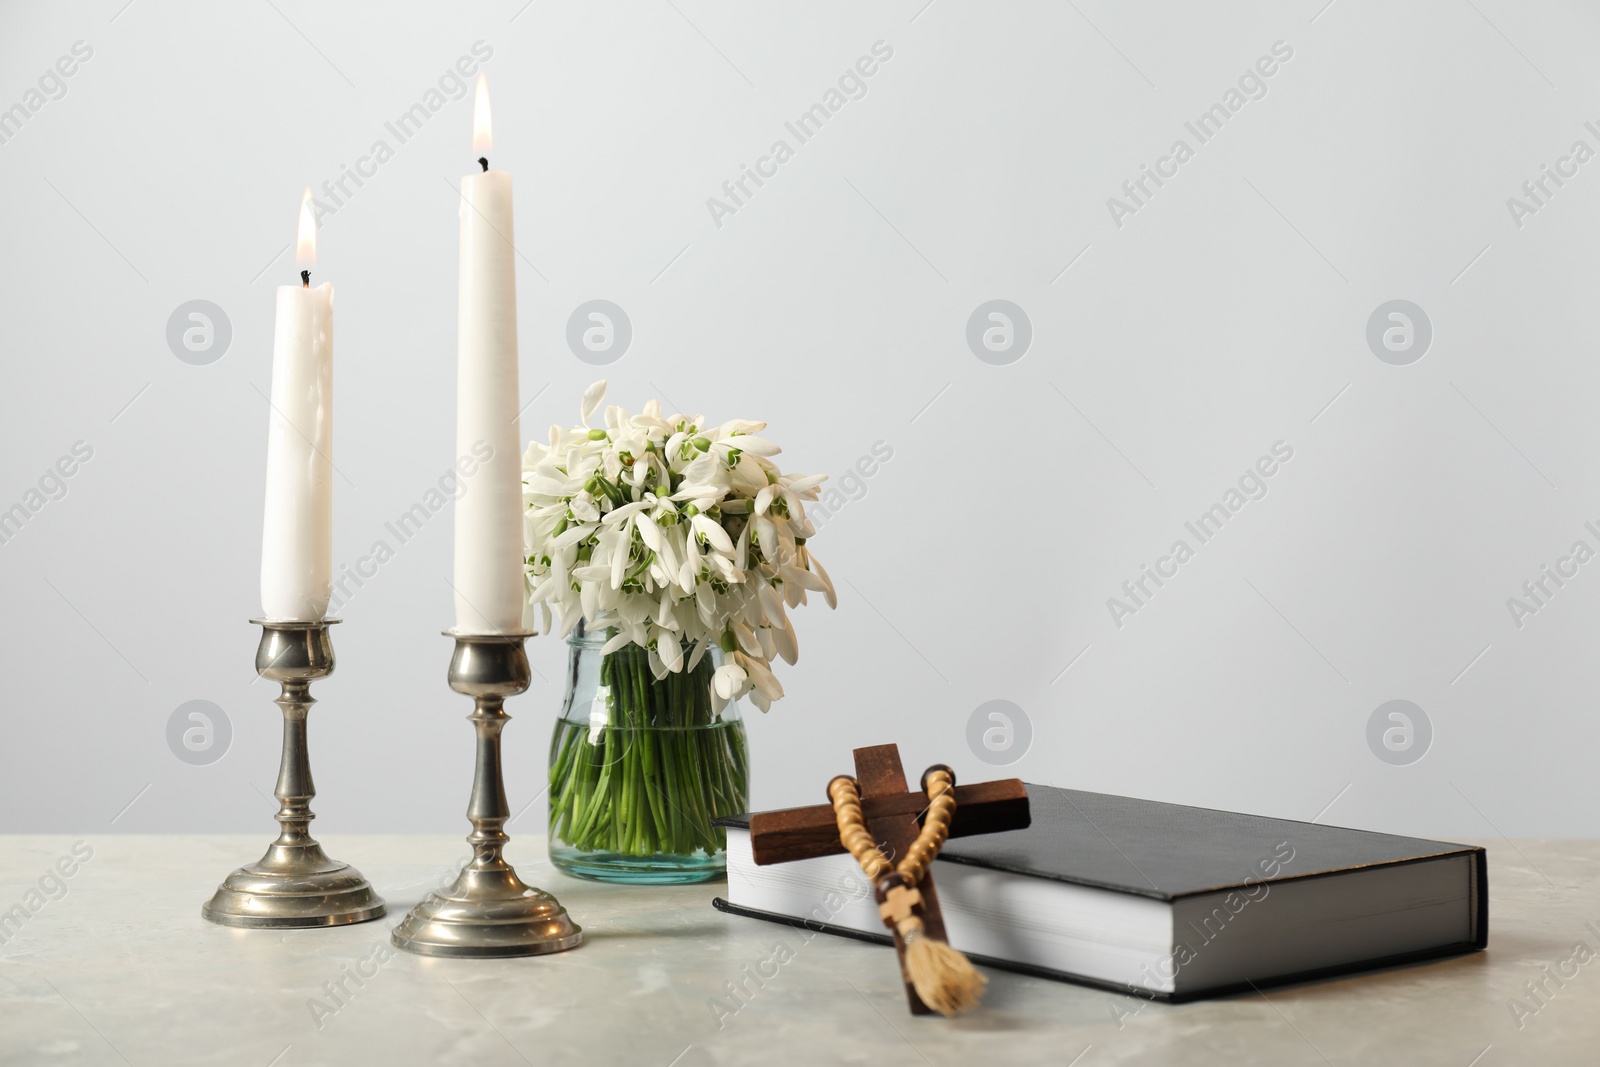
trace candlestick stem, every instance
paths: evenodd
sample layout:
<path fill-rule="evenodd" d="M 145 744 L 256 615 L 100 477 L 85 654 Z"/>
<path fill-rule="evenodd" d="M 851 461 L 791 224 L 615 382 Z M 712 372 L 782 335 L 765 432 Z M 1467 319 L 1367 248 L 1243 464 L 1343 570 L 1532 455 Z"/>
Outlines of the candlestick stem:
<path fill-rule="evenodd" d="M 255 663 L 259 674 L 282 685 L 276 701 L 283 714 L 283 742 L 277 786 L 279 835 L 259 862 L 234 870 L 202 909 L 203 918 L 222 925 L 258 928 L 296 928 L 349 924 L 378 918 L 386 914 L 386 905 L 358 870 L 328 857 L 309 831 L 315 790 L 310 768 L 305 722 L 314 700 L 310 695 L 310 681 L 332 674 L 335 663 L 328 627 L 334 620 L 300 623 L 253 620 L 264 628 Z"/>
<path fill-rule="evenodd" d="M 311 705 L 315 703 L 309 692 L 309 681 L 284 680 L 282 684 L 282 692 L 275 700 L 282 710 L 284 718 L 282 752 L 275 793 L 280 805 L 276 818 L 281 828 L 277 844 L 282 847 L 314 845 L 309 830 L 310 821 L 316 817 L 308 805 L 316 793 L 310 770 L 306 731 L 306 722 Z"/>
<path fill-rule="evenodd" d="M 510 869 L 503 859 L 502 851 L 509 838 L 503 827 L 510 814 L 503 782 L 500 738 L 502 729 L 510 717 L 503 711 L 503 698 L 490 695 L 476 697 L 474 712 L 468 719 L 474 724 L 477 738 L 475 776 L 467 815 L 474 828 L 467 841 L 474 846 L 473 869 L 480 871 Z"/>

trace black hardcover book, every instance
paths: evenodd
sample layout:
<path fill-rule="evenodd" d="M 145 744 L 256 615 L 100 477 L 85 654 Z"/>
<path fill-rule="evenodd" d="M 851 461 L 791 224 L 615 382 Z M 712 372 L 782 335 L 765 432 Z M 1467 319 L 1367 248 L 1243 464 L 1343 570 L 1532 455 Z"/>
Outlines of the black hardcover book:
<path fill-rule="evenodd" d="M 1479 950 L 1487 941 L 1487 862 L 1483 848 L 1030 784 L 1031 827 L 1025 829 L 948 841 L 933 868 L 950 943 L 982 964 L 1174 1001 Z M 866 879 L 849 854 L 757 867 L 752 860 L 747 814 L 719 820 L 728 829 L 728 898 L 713 901 L 723 911 L 889 943 Z"/>

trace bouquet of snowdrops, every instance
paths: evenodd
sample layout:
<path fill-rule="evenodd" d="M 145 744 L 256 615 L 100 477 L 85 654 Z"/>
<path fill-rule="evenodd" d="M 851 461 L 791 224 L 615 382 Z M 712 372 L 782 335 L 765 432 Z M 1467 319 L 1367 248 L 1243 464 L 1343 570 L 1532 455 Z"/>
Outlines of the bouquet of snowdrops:
<path fill-rule="evenodd" d="M 547 443 L 531 442 L 524 456 L 526 575 L 529 599 L 547 632 L 605 634 L 601 674 L 603 705 L 591 714 L 590 728 L 561 738 L 552 765 L 552 835 L 581 848 L 607 847 L 626 852 L 682 852 L 717 845 L 721 832 L 700 824 L 674 829 L 674 819 L 699 802 L 704 813 L 742 801 L 745 793 L 743 742 L 681 740 L 682 745 L 709 744 L 715 751 L 682 751 L 668 735 L 642 740 L 645 728 L 711 726 L 730 702 L 745 696 L 765 712 L 784 693 L 772 667 L 778 657 L 793 665 L 799 649 L 789 612 L 816 593 L 835 606 L 833 582 L 807 546 L 813 531 L 803 505 L 817 499 L 823 476 L 784 474 L 773 460 L 780 448 L 760 435 L 765 423 L 735 419 L 712 427 L 701 415 L 663 415 L 653 399 L 637 414 L 609 405 L 600 425 L 590 425 L 607 387 L 602 380 L 584 392 L 580 426 L 551 428 Z M 608 731 L 621 733 L 621 752 L 606 751 Z"/>

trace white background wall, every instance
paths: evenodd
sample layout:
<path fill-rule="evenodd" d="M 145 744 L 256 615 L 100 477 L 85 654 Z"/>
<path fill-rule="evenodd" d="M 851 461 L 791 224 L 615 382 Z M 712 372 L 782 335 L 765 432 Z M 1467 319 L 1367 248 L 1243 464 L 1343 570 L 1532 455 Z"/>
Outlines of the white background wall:
<path fill-rule="evenodd" d="M 603 373 L 630 408 L 655 395 L 714 418 L 765 417 L 791 468 L 843 475 L 880 440 L 894 451 L 812 542 L 840 585 L 841 607 L 801 614 L 802 663 L 782 676 L 790 697 L 752 724 L 757 806 L 817 801 L 854 746 L 898 740 L 912 771 L 942 759 L 970 780 L 993 775 L 1401 832 L 1461 836 L 1593 834 L 1600 562 L 1587 565 L 1518 628 L 1506 600 L 1600 524 L 1593 337 L 1600 163 L 1588 163 L 1518 226 L 1506 201 L 1600 124 L 1600 12 L 1508 3 L 1010 4 L 577 4 L 226 5 L 109 1 L 0 6 L 0 109 L 19 103 L 79 40 L 94 52 L 0 149 L 1 508 L 17 502 L 79 440 L 94 454 L 0 551 L 6 725 L 0 748 L 0 831 L 268 831 L 280 718 L 252 668 L 274 286 L 294 279 L 289 242 L 297 199 L 388 139 L 396 154 L 322 224 L 319 278 L 337 286 L 336 562 L 354 562 L 452 463 L 457 181 L 470 167 L 470 99 L 450 100 L 403 146 L 385 129 L 481 40 L 496 106 L 496 165 L 516 176 L 524 437 L 574 417 L 582 387 Z M 471 767 L 467 701 L 447 691 L 451 519 L 441 512 L 348 602 L 312 727 L 320 831 L 461 831 Z M 534 640 L 535 679 L 505 737 L 513 808 L 538 796 L 565 650 Z M 568 315 L 596 297 L 624 307 L 635 336 L 621 360 L 597 371 L 567 349 Z M 1034 337 L 1020 361 L 991 366 L 968 349 L 968 316 L 996 297 L 1024 308 Z M 1031 722 L 1031 746 L 1005 771 L 969 752 L 968 718 L 988 700 L 1013 701 Z M 233 341 L 209 366 L 180 362 L 165 339 L 173 309 L 200 298 L 225 310 Z M 1434 336 L 1421 360 L 1392 366 L 1368 347 L 1368 316 L 1395 298 L 1423 308 Z M 222 707 L 233 733 L 223 758 L 194 767 L 168 749 L 168 718 L 191 699 Z M 1280 440 L 1294 457 L 1203 547 L 1183 529 Z M 894 54 L 808 144 L 784 129 L 881 40 Z M 1281 40 L 1293 54 L 1208 144 L 1184 129 Z M 1395 698 L 1420 706 L 1433 731 L 1394 766 L 1368 746 L 1368 719 Z M 1106 602 L 1181 537 L 1199 551 L 1120 628 Z M 706 201 L 782 137 L 795 157 L 719 227 Z M 1183 138 L 1195 156 L 1119 227 L 1106 201 Z M 543 826 L 537 801 L 512 832 Z"/>

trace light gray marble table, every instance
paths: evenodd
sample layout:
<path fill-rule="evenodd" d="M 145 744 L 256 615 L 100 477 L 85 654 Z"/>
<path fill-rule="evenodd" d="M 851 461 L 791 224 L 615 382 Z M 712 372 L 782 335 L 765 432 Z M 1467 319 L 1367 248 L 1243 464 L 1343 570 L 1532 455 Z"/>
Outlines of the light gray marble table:
<path fill-rule="evenodd" d="M 992 971 L 984 1008 L 956 1021 L 907 1015 L 892 954 L 879 947 L 721 914 L 709 906 L 723 885 L 635 889 L 583 882 L 555 873 L 537 836 L 515 839 L 508 854 L 527 880 L 555 893 L 587 931 L 586 946 L 556 957 L 480 962 L 425 959 L 388 950 L 388 930 L 422 894 L 448 878 L 468 850 L 458 837 L 326 836 L 328 852 L 358 866 L 388 900 L 391 914 L 378 922 L 329 930 L 280 933 L 229 930 L 201 921 L 198 908 L 227 871 L 263 851 L 261 837 L 0 836 L 0 911 L 38 906 L 0 934 L 0 1064 L 214 1064 L 285 1067 L 307 1064 L 627 1064 L 642 1067 L 697 1067 L 704 1064 L 1116 1064 L 1427 1065 L 1600 1064 L 1600 962 L 1563 964 L 1580 942 L 1600 954 L 1600 842 L 1490 842 L 1491 936 L 1486 953 L 1206 1002 L 1167 1006 L 1056 982 Z M 40 882 L 80 839 L 93 854 L 60 883 Z M 727 995 L 748 969 L 774 975 L 738 1002 Z M 1538 1002 L 1523 986 L 1544 981 Z"/>

